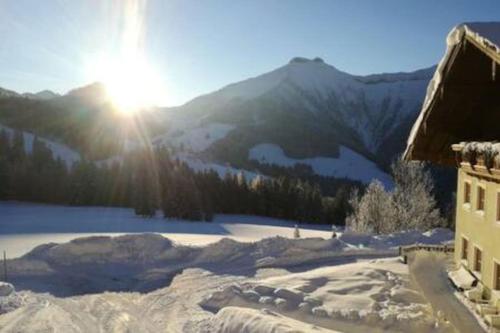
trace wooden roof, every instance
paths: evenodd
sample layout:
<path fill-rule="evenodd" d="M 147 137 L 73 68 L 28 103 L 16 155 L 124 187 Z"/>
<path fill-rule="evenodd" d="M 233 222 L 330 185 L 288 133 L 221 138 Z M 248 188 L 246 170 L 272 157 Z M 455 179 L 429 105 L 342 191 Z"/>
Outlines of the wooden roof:
<path fill-rule="evenodd" d="M 428 88 L 428 93 L 421 112 L 412 130 L 404 156 L 404 160 L 426 160 L 440 164 L 449 165 L 455 165 L 454 154 L 451 148 L 452 144 L 464 141 L 500 141 L 500 54 L 498 46 L 477 32 L 466 26 L 459 26 L 449 34 L 456 40 L 452 42 L 448 41 L 448 51 L 439 65 L 436 73 Z M 491 30 L 497 30 L 500 37 L 500 23 L 487 27 Z"/>

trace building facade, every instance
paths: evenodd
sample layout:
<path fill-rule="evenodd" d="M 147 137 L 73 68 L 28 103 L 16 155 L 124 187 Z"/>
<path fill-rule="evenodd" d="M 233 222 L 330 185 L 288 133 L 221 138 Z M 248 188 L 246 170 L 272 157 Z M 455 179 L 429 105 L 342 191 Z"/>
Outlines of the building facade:
<path fill-rule="evenodd" d="M 455 251 L 454 255 L 457 266 L 463 266 L 479 280 L 484 287 L 484 298 L 497 302 L 500 297 L 500 169 L 495 165 L 485 166 L 485 155 L 499 155 L 495 152 L 497 144 L 488 143 L 472 143 L 452 145 L 457 155 L 458 172 L 456 212 Z M 474 150 L 474 154 L 468 154 L 463 151 Z M 480 148 L 467 147 L 480 145 Z M 467 157 L 472 155 L 476 158 Z"/>
<path fill-rule="evenodd" d="M 422 109 L 411 131 L 404 156 L 405 160 L 421 160 L 456 168 L 457 172 L 455 253 L 454 258 L 457 270 L 450 273 L 450 278 L 470 282 L 469 289 L 464 294 L 478 304 L 478 312 L 482 314 L 492 326 L 500 327 L 500 142 L 500 100 L 500 74 L 497 70 L 500 66 L 500 22 L 487 22 L 485 23 L 465 23 L 454 28 L 448 36 L 446 53 L 438 65 L 434 76 L 429 85 Z"/>

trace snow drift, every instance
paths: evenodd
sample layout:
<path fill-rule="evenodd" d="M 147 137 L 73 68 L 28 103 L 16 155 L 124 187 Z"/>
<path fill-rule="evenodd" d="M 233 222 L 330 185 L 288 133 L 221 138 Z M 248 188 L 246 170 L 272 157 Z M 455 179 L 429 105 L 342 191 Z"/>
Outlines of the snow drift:
<path fill-rule="evenodd" d="M 67 243 L 59 244 L 52 243 L 40 245 L 22 257 L 8 261 L 10 281 L 20 290 L 31 290 L 39 292 L 48 292 L 60 296 L 126 290 L 146 292 L 167 286 L 175 275 L 187 268 L 194 267 L 204 268 L 216 273 L 230 272 L 248 276 L 254 275 L 257 269 L 268 267 L 281 267 L 296 270 L 302 267 L 312 268 L 327 264 L 335 264 L 351 262 L 361 258 L 373 258 L 397 255 L 396 247 L 413 239 L 427 239 L 429 243 L 438 243 L 450 240 L 453 236 L 452 232 L 437 231 L 427 236 L 423 235 L 419 238 L 414 238 L 420 233 L 400 233 L 383 238 L 375 236 L 362 236 L 362 241 L 355 235 L 347 234 L 336 239 L 308 238 L 302 239 L 291 239 L 280 237 L 267 238 L 251 243 L 240 242 L 226 238 L 203 247 L 179 245 L 158 234 L 139 234 L 114 237 L 96 236 L 75 239 Z"/>

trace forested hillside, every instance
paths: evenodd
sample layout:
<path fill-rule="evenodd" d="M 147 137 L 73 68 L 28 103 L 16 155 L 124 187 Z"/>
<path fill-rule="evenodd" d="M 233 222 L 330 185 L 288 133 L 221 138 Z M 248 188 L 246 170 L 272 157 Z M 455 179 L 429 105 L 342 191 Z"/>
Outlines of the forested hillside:
<path fill-rule="evenodd" d="M 333 181 L 329 190 L 337 195 L 329 197 L 323 196 L 319 185 L 306 180 L 284 176 L 273 178 L 257 177 L 250 181 L 246 180 L 242 174 L 227 173 L 222 179 L 215 171 L 195 172 L 186 164 L 172 157 L 168 149 L 164 148 L 134 150 L 124 155 L 122 159 L 111 162 L 97 163 L 83 159 L 69 166 L 59 158 L 54 158 L 50 149 L 38 138 L 34 139 L 31 152 L 26 152 L 23 134 L 17 130 L 11 138 L 5 130 L 0 130 L 0 184 L 0 200 L 15 200 L 85 206 L 111 206 L 134 207 L 138 215 L 149 216 L 154 215 L 157 209 L 161 209 L 165 217 L 180 218 L 192 220 L 211 220 L 214 213 L 249 214 L 259 215 L 317 223 L 342 223 L 348 211 L 347 202 L 352 185 L 343 185 Z"/>

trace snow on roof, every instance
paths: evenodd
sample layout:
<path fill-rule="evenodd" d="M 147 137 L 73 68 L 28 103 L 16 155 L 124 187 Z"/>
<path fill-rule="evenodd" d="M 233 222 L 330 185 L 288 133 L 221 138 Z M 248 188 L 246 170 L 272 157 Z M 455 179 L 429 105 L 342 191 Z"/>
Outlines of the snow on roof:
<path fill-rule="evenodd" d="M 478 41 L 484 44 L 494 48 L 500 53 L 500 22 L 473 22 L 469 23 L 465 23 L 461 26 L 466 30 L 466 33 Z"/>
<path fill-rule="evenodd" d="M 423 121 L 430 109 L 431 102 L 435 97 L 438 90 L 442 82 L 445 68 L 451 59 L 453 49 L 462 44 L 466 37 L 471 40 L 475 41 L 477 45 L 482 47 L 483 49 L 492 51 L 498 55 L 498 60 L 500 63 L 500 22 L 472 22 L 468 23 L 463 23 L 453 28 L 447 36 L 447 49 L 445 54 L 439 63 L 432 79 L 429 83 L 423 105 L 420 113 L 410 133 L 407 143 L 407 147 L 403 155 L 405 159 L 411 159 L 411 148 L 420 129 Z"/>

